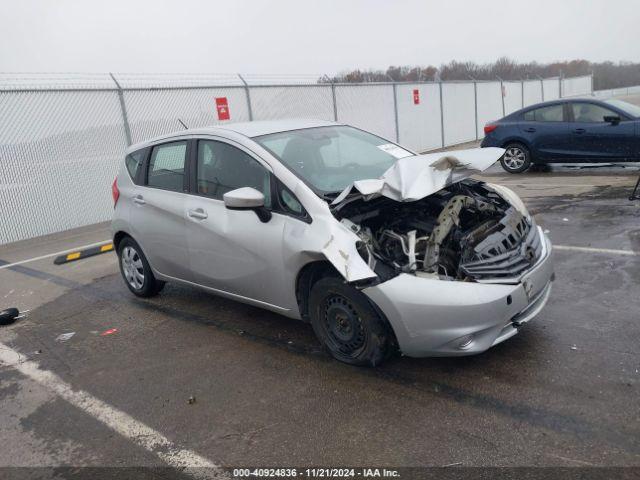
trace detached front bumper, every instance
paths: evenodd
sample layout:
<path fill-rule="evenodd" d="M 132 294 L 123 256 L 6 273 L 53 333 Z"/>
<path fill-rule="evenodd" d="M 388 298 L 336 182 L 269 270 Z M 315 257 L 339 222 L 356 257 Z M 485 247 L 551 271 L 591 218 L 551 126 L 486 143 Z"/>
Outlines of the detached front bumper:
<path fill-rule="evenodd" d="M 550 294 L 553 277 L 552 246 L 545 234 L 537 227 L 543 246 L 542 252 L 536 264 L 518 279 L 501 283 L 478 283 L 450 281 L 419 277 L 409 274 L 401 274 L 391 280 L 362 290 L 385 315 L 393 329 L 403 354 L 414 357 L 470 355 L 480 353 L 516 334 L 520 326 L 534 318 L 545 305 Z"/>

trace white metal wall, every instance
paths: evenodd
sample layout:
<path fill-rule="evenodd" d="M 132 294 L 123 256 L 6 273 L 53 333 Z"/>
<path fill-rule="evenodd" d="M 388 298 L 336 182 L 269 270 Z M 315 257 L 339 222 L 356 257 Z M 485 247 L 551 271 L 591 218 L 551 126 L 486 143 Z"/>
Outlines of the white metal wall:
<path fill-rule="evenodd" d="M 640 86 L 630 86 L 632 87 L 627 87 L 615 89 L 598 90 L 593 92 L 594 96 L 601 98 L 609 98 L 615 96 L 623 96 L 640 94 Z"/>
<path fill-rule="evenodd" d="M 505 113 L 507 115 L 524 107 L 523 102 L 523 86 L 522 82 L 512 82 L 506 81 L 502 84 L 504 85 L 504 93 Z"/>
<path fill-rule="evenodd" d="M 539 80 L 530 80 L 523 82 L 524 94 L 524 105 L 526 106 L 541 102 L 542 100 L 542 91 L 541 84 Z"/>
<path fill-rule="evenodd" d="M 584 77 L 562 78 L 562 97 L 567 97 L 578 96 L 587 94 L 591 94 L 592 90 L 592 76 L 582 76 Z"/>
<path fill-rule="evenodd" d="M 559 89 L 559 79 L 510 82 L 499 82 L 471 82 L 396 84 L 339 84 L 261 85 L 236 75 L 218 76 L 207 75 L 175 76 L 126 75 L 0 74 L 0 244 L 16 241 L 108 220 L 112 211 L 110 186 L 127 145 L 181 129 L 178 118 L 191 127 L 252 120 L 309 117 L 349 123 L 419 151 L 423 151 L 482 138 L 484 124 L 525 106 L 541 101 L 543 84 L 547 100 Z M 562 80 L 563 95 L 591 94 L 591 77 Z M 221 96 L 228 102 L 230 120 L 219 120 L 215 100 Z M 419 102 L 414 102 L 413 90 L 419 91 Z"/>
<path fill-rule="evenodd" d="M 560 98 L 560 78 L 555 78 L 553 79 L 545 79 L 541 81 L 543 89 L 543 97 L 545 101 L 555 100 Z"/>
<path fill-rule="evenodd" d="M 444 145 L 447 146 L 470 141 L 476 139 L 475 114 L 475 96 L 473 83 L 442 83 L 442 94 L 444 125 Z"/>
<path fill-rule="evenodd" d="M 123 92 L 133 144 L 151 138 L 183 129 L 178 119 L 185 123 L 189 128 L 200 127 L 222 123 L 218 119 L 215 101 L 216 97 L 224 97 L 228 99 L 229 110 L 234 121 L 239 122 L 249 120 L 247 100 L 244 89 L 239 87 L 223 88 L 140 90 L 127 90 Z"/>
<path fill-rule="evenodd" d="M 310 118 L 326 120 L 334 120 L 334 112 L 331 86 L 319 86 L 272 86 L 268 87 L 252 86 L 250 90 L 251 102 L 254 120 L 270 120 L 284 118 Z"/>
<path fill-rule="evenodd" d="M 398 113 L 399 143 L 407 146 L 416 151 L 424 151 L 438 148 L 442 146 L 442 133 L 439 88 L 439 84 L 403 84 L 396 87 Z M 414 102 L 413 90 L 418 90 L 418 104 Z"/>
<path fill-rule="evenodd" d="M 372 132 L 388 139 L 396 139 L 393 86 L 389 85 L 365 85 L 355 86 L 336 86 L 336 101 L 338 122 L 351 124 Z"/>
<path fill-rule="evenodd" d="M 126 141 L 117 94 L 113 91 L 33 91 L 16 93 L 0 93 L 0 244 L 43 235 L 103 221 L 109 218 L 112 212 L 110 186 L 126 147 Z"/>
<path fill-rule="evenodd" d="M 502 100 L 502 95 L 500 82 L 479 82 L 476 84 L 477 92 L 477 110 L 478 114 L 477 137 L 481 139 L 484 135 L 484 126 L 488 123 L 499 119 L 503 117 Z"/>

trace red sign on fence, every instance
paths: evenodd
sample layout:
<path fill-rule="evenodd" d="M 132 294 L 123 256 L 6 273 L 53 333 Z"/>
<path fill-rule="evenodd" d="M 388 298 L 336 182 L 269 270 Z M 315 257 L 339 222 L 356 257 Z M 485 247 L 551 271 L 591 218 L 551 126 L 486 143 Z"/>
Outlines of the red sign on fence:
<path fill-rule="evenodd" d="M 420 101 L 419 89 L 414 89 L 413 92 L 413 102 L 416 106 L 417 105 L 421 102 Z"/>
<path fill-rule="evenodd" d="M 230 120 L 230 113 L 227 98 L 225 97 L 219 97 L 215 99 L 216 103 L 216 107 L 218 115 L 219 120 Z"/>

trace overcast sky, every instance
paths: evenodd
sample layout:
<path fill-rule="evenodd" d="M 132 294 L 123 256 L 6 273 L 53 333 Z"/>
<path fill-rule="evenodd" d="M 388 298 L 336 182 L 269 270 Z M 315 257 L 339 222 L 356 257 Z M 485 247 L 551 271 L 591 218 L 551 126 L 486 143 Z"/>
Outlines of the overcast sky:
<path fill-rule="evenodd" d="M 547 61 L 581 58 L 597 61 L 608 60 L 640 61 L 640 2 L 636 0 L 471 0 L 465 1 L 443 0 L 269 0 L 178 0 L 0 0 L 0 72 L 85 72 L 158 73 L 162 72 L 292 74 L 330 74 L 352 68 L 384 68 L 390 65 L 437 65 L 454 59 L 487 62 L 504 55 L 520 61 Z"/>

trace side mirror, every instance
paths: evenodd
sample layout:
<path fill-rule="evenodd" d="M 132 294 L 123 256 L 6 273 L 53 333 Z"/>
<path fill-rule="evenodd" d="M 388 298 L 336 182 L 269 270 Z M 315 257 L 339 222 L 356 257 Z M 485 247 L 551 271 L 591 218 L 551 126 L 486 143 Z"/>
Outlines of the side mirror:
<path fill-rule="evenodd" d="M 619 116 L 615 115 L 608 115 L 603 117 L 603 120 L 614 125 L 616 125 L 620 123 L 621 119 Z"/>
<path fill-rule="evenodd" d="M 265 199 L 263 194 L 257 190 L 251 187 L 243 187 L 227 192 L 223 196 L 225 207 L 231 210 L 254 210 L 261 222 L 266 223 L 271 219 L 271 212 L 264 207 Z"/>

